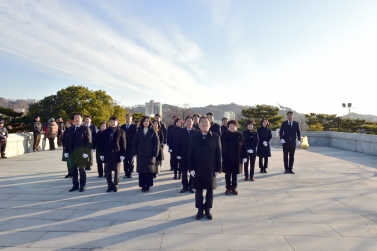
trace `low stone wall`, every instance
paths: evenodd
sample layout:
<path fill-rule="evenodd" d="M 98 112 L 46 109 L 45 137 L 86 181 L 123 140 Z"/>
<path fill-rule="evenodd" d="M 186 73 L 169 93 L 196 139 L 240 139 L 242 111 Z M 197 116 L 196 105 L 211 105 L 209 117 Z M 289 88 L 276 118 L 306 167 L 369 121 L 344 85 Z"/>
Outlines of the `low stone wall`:
<path fill-rule="evenodd" d="M 13 133 L 8 136 L 6 151 L 5 152 L 7 157 L 11 157 L 28 153 L 33 151 L 33 143 L 34 145 L 33 133 Z M 48 150 L 49 148 L 49 142 L 47 138 L 44 138 L 44 135 L 42 135 L 39 147 L 40 150 Z M 55 147 L 57 147 L 57 140 L 55 137 Z"/>
<path fill-rule="evenodd" d="M 373 155 L 377 155 L 377 135 L 361 134 L 354 133 L 332 132 L 309 132 L 305 131 L 300 133 L 303 136 L 307 136 L 309 140 L 309 146 L 328 146 L 341 149 Z"/>

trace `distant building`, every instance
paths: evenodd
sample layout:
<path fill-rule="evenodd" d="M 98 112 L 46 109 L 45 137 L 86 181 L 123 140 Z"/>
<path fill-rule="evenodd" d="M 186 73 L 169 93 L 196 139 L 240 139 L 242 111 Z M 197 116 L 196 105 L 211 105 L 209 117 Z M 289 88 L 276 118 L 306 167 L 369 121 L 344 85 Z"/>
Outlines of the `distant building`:
<path fill-rule="evenodd" d="M 162 103 L 158 102 L 154 102 L 154 100 L 150 100 L 150 102 L 146 102 L 145 105 L 145 115 L 150 116 L 154 116 L 154 114 L 160 114 L 162 117 Z"/>
<path fill-rule="evenodd" d="M 235 113 L 231 111 L 226 111 L 228 112 L 224 112 L 224 118 L 227 118 L 229 120 L 235 120 Z"/>
<path fill-rule="evenodd" d="M 21 113 L 25 113 L 25 109 L 17 108 L 13 110 L 17 111 L 15 112 Z"/>

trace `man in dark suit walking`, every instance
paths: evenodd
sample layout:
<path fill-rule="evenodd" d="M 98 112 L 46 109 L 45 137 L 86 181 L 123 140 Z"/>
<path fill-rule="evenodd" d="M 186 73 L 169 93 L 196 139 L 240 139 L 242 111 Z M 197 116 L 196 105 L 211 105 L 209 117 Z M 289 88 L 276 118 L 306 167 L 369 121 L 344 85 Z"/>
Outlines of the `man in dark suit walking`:
<path fill-rule="evenodd" d="M 107 192 L 113 191 L 116 192 L 118 191 L 118 187 L 120 174 L 120 170 L 121 162 L 125 161 L 126 151 L 126 134 L 124 130 L 118 127 L 118 117 L 111 117 L 109 123 L 110 127 L 103 132 L 101 144 L 101 154 L 100 159 L 105 162 L 105 170 L 108 187 Z M 112 171 L 114 171 L 114 181 L 112 181 Z"/>
<path fill-rule="evenodd" d="M 132 114 L 127 114 L 126 117 L 126 124 L 122 125 L 121 129 L 125 131 L 126 135 L 126 151 L 125 158 L 123 162 L 125 175 L 124 178 L 132 178 L 132 174 L 134 169 L 134 159 L 132 155 L 132 149 L 133 139 L 135 135 L 137 129 L 135 124 L 132 123 Z"/>
<path fill-rule="evenodd" d="M 280 138 L 283 148 L 284 163 L 285 173 L 289 173 L 294 174 L 293 169 L 295 149 L 296 149 L 296 145 L 299 146 L 301 142 L 300 141 L 301 138 L 299 126 L 298 122 L 294 121 L 293 120 L 293 112 L 288 110 L 287 115 L 287 120 L 283 122 L 282 122 L 279 134 L 280 134 Z"/>
<path fill-rule="evenodd" d="M 87 115 L 86 117 L 85 115 L 85 126 L 86 126 L 90 129 L 92 137 L 92 142 L 94 142 L 96 137 L 97 129 L 95 125 L 91 124 L 91 117 Z M 91 153 L 89 154 L 88 163 L 86 165 L 85 170 L 91 170 L 91 168 L 93 164 L 93 153 L 95 150 L 95 148 L 91 148 Z M 93 147 L 96 145 L 94 144 L 92 144 Z"/>
<path fill-rule="evenodd" d="M 210 121 L 210 131 L 219 135 L 219 136 L 223 135 L 221 133 L 221 129 L 220 125 L 212 121 L 214 121 L 214 114 L 211 112 L 206 113 L 207 117 Z"/>
<path fill-rule="evenodd" d="M 195 189 L 196 208 L 198 208 L 198 212 L 195 219 L 201 219 L 203 216 L 203 211 L 204 209 L 208 219 L 212 219 L 212 215 L 210 209 L 212 208 L 213 200 L 213 190 L 217 188 L 216 178 L 221 171 L 221 148 L 220 135 L 210 132 L 210 119 L 207 117 L 201 117 L 199 123 L 200 132 L 195 133 L 191 138 L 188 150 L 188 166 L 190 173 L 194 178 L 193 184 Z M 203 190 L 206 189 L 206 200 L 203 204 Z"/>
<path fill-rule="evenodd" d="M 198 130 L 194 128 L 193 127 L 193 118 L 191 117 L 186 117 L 185 122 L 185 128 L 183 128 L 178 131 L 177 140 L 177 144 L 176 148 L 177 152 L 177 160 L 178 158 L 180 162 L 179 164 L 181 169 L 182 175 L 182 183 L 183 187 L 180 193 L 185 193 L 183 192 L 189 191 L 192 193 L 194 193 L 191 176 L 188 177 L 188 148 L 191 136 L 195 134 Z"/>
<path fill-rule="evenodd" d="M 74 121 L 75 125 L 70 127 L 68 130 L 68 135 L 65 144 L 64 151 L 64 155 L 66 158 L 70 158 L 72 179 L 73 187 L 68 191 L 72 192 L 79 189 L 80 193 L 85 190 L 86 180 L 86 176 L 85 167 L 88 161 L 88 158 L 91 152 L 92 144 L 92 137 L 91 132 L 88 127 L 82 124 L 82 115 L 78 113 L 74 115 Z M 78 171 L 80 174 L 80 185 L 78 179 Z"/>

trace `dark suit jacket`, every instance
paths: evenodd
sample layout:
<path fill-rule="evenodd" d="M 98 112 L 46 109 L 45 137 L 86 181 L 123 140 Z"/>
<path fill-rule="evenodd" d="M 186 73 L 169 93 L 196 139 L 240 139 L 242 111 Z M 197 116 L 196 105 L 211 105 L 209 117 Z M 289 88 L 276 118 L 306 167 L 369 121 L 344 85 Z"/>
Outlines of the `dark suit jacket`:
<path fill-rule="evenodd" d="M 223 125 L 221 125 L 221 134 L 225 133 L 225 132 L 229 131 L 228 127 Z"/>
<path fill-rule="evenodd" d="M 219 135 L 220 136 L 222 135 L 220 125 L 216 123 L 212 123 L 211 128 L 210 126 L 210 131 Z"/>
<path fill-rule="evenodd" d="M 226 173 L 236 173 L 238 174 L 243 173 L 243 168 L 242 159 L 247 158 L 247 154 L 246 145 L 242 133 L 237 131 L 235 132 L 228 131 L 223 134 L 221 138 L 222 154 L 222 171 Z"/>
<path fill-rule="evenodd" d="M 161 142 L 162 145 L 162 143 L 165 144 L 167 143 L 167 129 L 165 124 L 161 122 L 160 124 L 161 126 L 162 134 L 163 132 L 164 141 Z"/>
<path fill-rule="evenodd" d="M 82 125 L 75 130 L 75 126 L 70 127 L 66 132 L 68 132 L 68 134 L 65 142 L 64 153 L 68 153 L 71 163 L 79 167 L 85 167 L 88 161 L 88 158 L 83 158 L 82 156 L 85 152 L 85 154 L 90 155 L 92 146 L 92 137 L 91 132 L 88 127 Z"/>
<path fill-rule="evenodd" d="M 193 184 L 195 189 L 216 189 L 217 187 L 215 172 L 221 172 L 221 147 L 220 136 L 210 131 L 203 140 L 203 135 L 200 131 L 196 133 L 191 137 L 188 150 L 188 169 L 191 171 L 195 170 L 195 176 Z"/>
<path fill-rule="evenodd" d="M 120 128 L 116 128 L 116 129 L 112 137 L 110 136 L 112 128 L 110 127 L 103 131 L 100 149 L 102 156 L 104 156 L 104 161 L 107 162 L 113 161 L 116 162 L 121 162 L 120 157 L 121 156 L 126 156 L 126 136 L 125 131 Z"/>
<path fill-rule="evenodd" d="M 289 120 L 282 122 L 279 134 L 280 134 L 280 139 L 284 139 L 287 143 L 292 142 L 296 143 L 296 139 L 299 140 L 301 139 L 299 126 L 298 122 L 294 121 L 293 122 L 292 126 L 289 126 L 288 121 Z"/>
<path fill-rule="evenodd" d="M 133 139 L 136 133 L 136 131 L 137 129 L 135 124 L 130 124 L 129 128 L 127 130 L 127 124 L 123 124 L 121 127 L 121 129 L 125 131 L 126 135 L 126 149 L 127 151 L 132 149 Z"/>
<path fill-rule="evenodd" d="M 155 165 L 155 161 L 153 161 L 153 157 L 157 157 L 159 148 L 158 143 L 159 145 L 159 139 L 157 133 L 153 127 L 150 127 L 145 135 L 144 134 L 143 127 L 139 127 L 135 135 L 133 142 L 132 153 L 133 151 L 133 156 L 137 155 L 137 173 L 154 173 L 156 169 Z"/>
<path fill-rule="evenodd" d="M 200 130 L 199 125 L 194 123 L 193 127 L 198 130 Z"/>
<path fill-rule="evenodd" d="M 176 152 L 176 156 L 181 156 L 180 165 L 182 169 L 182 167 L 187 168 L 188 152 L 188 148 L 191 136 L 197 133 L 198 131 L 197 129 L 193 128 L 192 128 L 190 133 L 189 134 L 187 128 L 183 128 L 178 131 L 177 135 L 176 148 L 175 146 Z"/>
<path fill-rule="evenodd" d="M 90 124 L 89 128 L 91 132 L 92 139 L 92 143 L 95 142 L 95 141 L 97 130 L 96 126 L 92 124 Z M 92 149 L 96 149 L 93 147 L 92 145 Z"/>
<path fill-rule="evenodd" d="M 258 143 L 258 135 L 256 131 L 254 131 L 246 130 L 241 133 L 243 134 L 245 141 L 247 150 L 253 150 L 253 154 L 256 154 L 256 150 Z"/>

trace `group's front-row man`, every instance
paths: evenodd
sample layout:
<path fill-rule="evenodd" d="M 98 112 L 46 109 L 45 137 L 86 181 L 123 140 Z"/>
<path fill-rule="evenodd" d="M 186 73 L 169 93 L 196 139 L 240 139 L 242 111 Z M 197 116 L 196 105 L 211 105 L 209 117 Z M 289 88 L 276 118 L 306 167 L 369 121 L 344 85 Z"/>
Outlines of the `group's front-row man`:
<path fill-rule="evenodd" d="M 112 191 L 117 192 L 118 190 L 121 163 L 125 160 L 126 152 L 126 135 L 124 130 L 118 127 L 118 117 L 111 117 L 109 122 L 110 126 L 103 132 L 101 144 L 101 154 L 100 159 L 105 162 L 105 172 L 108 185 L 107 193 Z M 112 181 L 112 171 L 114 171 L 114 181 Z"/>
<path fill-rule="evenodd" d="M 88 158 L 91 153 L 92 143 L 92 137 L 90 129 L 86 126 L 82 124 L 82 115 L 78 113 L 74 115 L 74 125 L 68 129 L 67 141 L 66 139 L 64 150 L 64 155 L 66 158 L 70 158 L 72 179 L 73 187 L 68 191 L 72 192 L 76 190 L 82 192 L 85 190 L 86 180 L 86 175 L 85 168 L 88 162 Z M 78 180 L 78 171 L 80 174 L 80 183 Z"/>
<path fill-rule="evenodd" d="M 300 145 L 300 140 L 301 138 L 299 126 L 298 122 L 294 121 L 293 120 L 293 112 L 288 110 L 287 115 L 287 120 L 283 122 L 282 122 L 279 134 L 280 134 L 281 144 L 282 142 L 283 147 L 283 151 L 284 163 L 285 173 L 289 173 L 294 174 L 293 170 L 294 158 L 294 157 L 296 146 Z"/>
<path fill-rule="evenodd" d="M 193 127 L 193 118 L 189 116 L 185 118 L 185 128 L 183 128 L 178 131 L 177 138 L 176 148 L 177 154 L 177 159 L 178 159 L 180 163 L 179 162 L 180 169 L 182 173 L 182 183 L 183 187 L 180 193 L 185 193 L 183 192 L 189 191 L 194 194 L 193 184 L 192 183 L 193 180 L 190 175 L 188 178 L 188 148 L 191 136 L 195 134 L 198 130 L 194 128 Z"/>
<path fill-rule="evenodd" d="M 208 117 L 201 117 L 199 123 L 200 132 L 197 133 L 192 136 L 189 144 L 188 153 L 188 166 L 190 173 L 194 178 L 194 182 L 196 206 L 198 210 L 196 218 L 200 220 L 203 216 L 203 210 L 204 210 L 208 219 L 212 219 L 211 209 L 213 202 L 213 190 L 217 188 L 216 177 L 221 171 L 221 149 L 220 136 L 217 134 L 210 131 L 210 121 Z M 203 190 L 206 189 L 206 200 L 203 204 Z"/>

